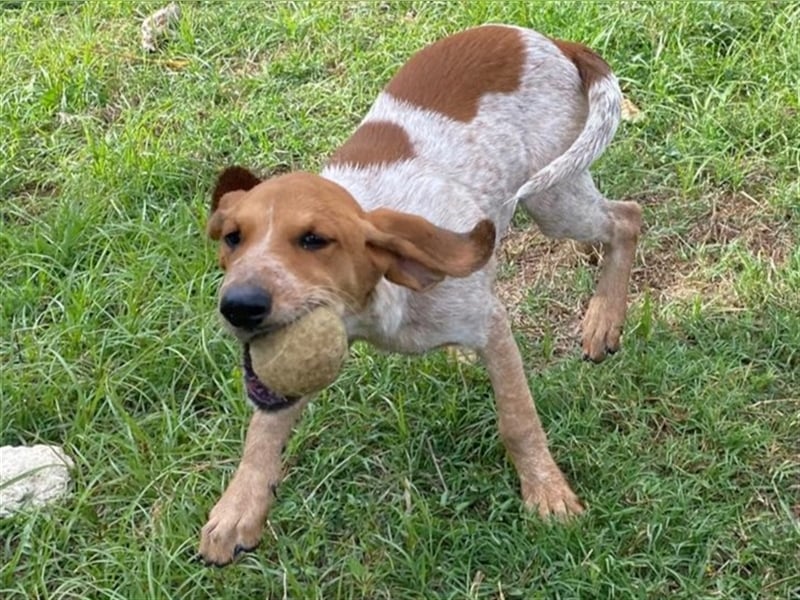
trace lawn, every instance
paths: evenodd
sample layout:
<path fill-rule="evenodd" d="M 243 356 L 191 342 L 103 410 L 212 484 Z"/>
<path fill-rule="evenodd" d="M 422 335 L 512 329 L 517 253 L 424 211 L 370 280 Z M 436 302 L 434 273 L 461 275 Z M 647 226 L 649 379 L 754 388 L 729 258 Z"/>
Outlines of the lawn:
<path fill-rule="evenodd" d="M 0 598 L 84 598 L 800 598 L 800 50 L 800 4 L 784 2 L 408 2 L 180 2 L 184 12 L 172 42 L 151 56 L 139 49 L 140 19 L 159 5 L 118 0 L 0 2 L 0 444 L 62 444 L 75 461 L 73 495 L 60 505 L 0 521 Z M 216 260 L 203 232 L 211 185 L 218 169 L 235 162 L 269 173 L 317 167 L 355 126 L 382 85 L 415 49 L 448 33 L 487 21 L 510 22 L 590 44 L 602 53 L 645 118 L 622 124 L 616 140 L 594 169 L 599 186 L 610 197 L 640 201 L 647 226 L 637 261 L 623 351 L 599 366 L 581 362 L 575 327 L 589 299 L 596 271 L 570 244 L 545 240 L 520 217 L 501 251 L 507 258 L 498 286 L 511 307 L 537 403 L 556 458 L 589 510 L 570 524 L 545 523 L 521 509 L 515 473 L 498 438 L 488 380 L 480 366 L 437 352 L 421 358 L 385 356 L 358 344 L 340 380 L 312 404 L 287 450 L 287 476 L 261 546 L 224 570 L 192 563 L 200 528 L 236 466 L 250 409 L 243 399 L 238 348 L 220 329 L 215 310 Z"/>

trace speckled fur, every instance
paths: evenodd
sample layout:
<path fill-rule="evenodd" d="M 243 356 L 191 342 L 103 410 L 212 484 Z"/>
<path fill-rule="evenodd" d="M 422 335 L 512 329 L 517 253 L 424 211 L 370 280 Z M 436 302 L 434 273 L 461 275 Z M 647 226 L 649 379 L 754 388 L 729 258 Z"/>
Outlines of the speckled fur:
<path fill-rule="evenodd" d="M 515 27 L 524 40 L 527 56 L 520 89 L 512 94 L 489 94 L 481 99 L 477 116 L 469 123 L 455 121 L 442 114 L 406 104 L 383 91 L 362 122 L 387 121 L 401 126 L 408 134 L 417 156 L 389 165 L 376 165 L 365 168 L 338 164 L 324 168 L 321 174 L 345 187 L 366 211 L 383 206 L 419 215 L 438 225 L 456 231 L 465 231 L 486 216 L 496 224 L 498 241 L 507 230 L 517 204 L 522 200 L 547 235 L 603 242 L 609 241 L 606 204 L 587 175 L 576 172 L 578 183 L 567 182 L 543 192 L 530 185 L 531 180 L 545 168 L 550 186 L 566 173 L 554 173 L 550 163 L 565 153 L 587 126 L 588 102 L 575 66 L 549 39 L 533 31 Z M 449 278 L 427 293 L 417 294 L 384 280 L 375 291 L 373 302 L 366 312 L 348 315 L 347 324 L 352 337 L 364 339 L 388 351 L 416 353 L 449 343 L 476 348 L 483 347 L 488 339 L 487 326 L 495 301 L 492 289 L 496 266 L 494 260 L 481 271 L 464 279 Z M 592 126 L 601 130 L 582 151 L 584 170 L 604 148 L 617 128 L 621 96 L 614 77 L 602 81 L 591 94 L 599 105 Z M 577 220 L 585 220 L 588 225 L 575 235 L 568 227 Z M 568 206 L 550 201 L 563 195 L 576 200 Z"/>
<path fill-rule="evenodd" d="M 628 281 L 641 221 L 640 210 L 634 203 L 608 201 L 597 191 L 587 169 L 611 141 L 620 119 L 621 92 L 605 62 L 581 44 L 555 41 L 527 29 L 491 26 L 469 31 L 410 59 L 407 70 L 381 93 L 362 123 L 361 136 L 335 153 L 320 175 L 347 190 L 339 205 L 358 204 L 351 226 L 359 231 L 371 210 L 385 209 L 418 215 L 438 227 L 457 232 L 470 231 L 480 220 L 492 220 L 499 240 L 507 230 L 517 204 L 523 204 L 545 235 L 595 243 L 604 249 L 603 269 L 584 321 L 583 349 L 587 358 L 598 361 L 618 348 L 625 315 Z M 384 350 L 413 354 L 452 343 L 476 349 L 487 369 L 496 399 L 500 435 L 516 468 L 525 505 L 545 516 L 565 517 L 584 510 L 553 459 L 526 380 L 523 364 L 505 310 L 493 293 L 496 264 L 493 258 L 465 277 L 447 277 L 426 291 L 415 291 L 379 277 L 363 303 L 339 302 L 350 339 L 363 339 Z M 252 547 L 258 541 L 272 497 L 267 490 L 278 482 L 280 451 L 304 402 L 278 413 L 255 412 L 251 423 L 243 457 L 234 480 L 213 510 L 201 536 L 200 555 L 208 562 L 222 565 L 234 559 L 238 549 Z M 271 293 L 280 292 L 276 317 L 296 314 L 317 290 L 301 273 L 310 266 L 272 256 L 266 239 L 240 257 L 235 275 L 228 271 L 226 285 L 260 272 Z M 240 177 L 250 188 L 252 176 L 237 170 L 221 178 L 215 198 L 226 190 L 223 182 Z M 306 173 L 291 184 L 323 189 L 320 178 Z M 463 95 L 448 96 L 448 88 L 430 89 L 440 81 L 450 81 Z M 334 205 L 319 203 L 315 211 L 333 215 Z M 455 80 L 447 61 L 463 63 Z M 354 257 L 368 252 L 362 239 Z M 458 44 L 464 44 L 470 58 L 464 59 Z M 252 333 L 237 332 L 244 339 Z"/>

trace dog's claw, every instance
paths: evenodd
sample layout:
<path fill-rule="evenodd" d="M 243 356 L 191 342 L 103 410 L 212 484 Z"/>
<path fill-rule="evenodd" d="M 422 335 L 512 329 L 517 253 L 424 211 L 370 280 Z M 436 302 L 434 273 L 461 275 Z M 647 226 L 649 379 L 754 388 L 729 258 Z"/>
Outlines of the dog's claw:
<path fill-rule="evenodd" d="M 553 518 L 557 520 L 566 520 L 573 516 L 581 514 L 585 510 L 581 502 L 572 490 L 561 472 L 553 462 L 542 475 L 532 481 L 522 481 L 522 494 L 526 507 L 531 510 L 536 510 L 543 519 Z"/>
<path fill-rule="evenodd" d="M 238 480 L 234 479 L 225 494 L 210 512 L 208 521 L 201 530 L 199 552 L 206 560 L 206 564 L 220 567 L 234 562 L 241 554 L 251 551 L 259 545 L 265 516 L 267 509 L 268 493 L 258 494 L 245 494 L 235 485 Z M 263 487 L 267 488 L 267 483 L 263 482 Z"/>
<path fill-rule="evenodd" d="M 613 354 L 619 350 L 625 313 L 625 303 L 612 302 L 603 297 L 594 296 L 591 300 L 583 321 L 583 339 L 582 343 L 584 356 L 595 363 L 600 363 L 608 356 Z"/>
<path fill-rule="evenodd" d="M 201 553 L 196 551 L 192 552 L 191 553 L 188 560 L 191 564 L 198 564 L 203 566 L 207 568 L 214 567 L 219 568 L 227 565 L 227 562 L 223 563 L 219 563 L 215 561 L 206 559 Z"/>
<path fill-rule="evenodd" d="M 215 567 L 216 568 L 220 568 L 226 566 L 230 561 L 221 563 L 211 560 L 206 559 L 203 555 L 198 552 L 196 552 L 189 558 L 189 562 L 193 564 L 199 564 L 207 568 Z"/>
<path fill-rule="evenodd" d="M 233 555 L 234 559 L 235 559 L 242 554 L 251 552 L 257 548 L 258 544 L 250 547 L 245 547 L 239 544 L 234 547 Z"/>
<path fill-rule="evenodd" d="M 590 362 L 594 364 L 599 364 L 603 362 L 605 354 L 603 357 L 594 358 L 593 359 L 589 353 L 584 352 L 581 359 L 585 362 Z M 617 350 L 611 351 L 607 350 L 607 354 L 613 354 Z"/>

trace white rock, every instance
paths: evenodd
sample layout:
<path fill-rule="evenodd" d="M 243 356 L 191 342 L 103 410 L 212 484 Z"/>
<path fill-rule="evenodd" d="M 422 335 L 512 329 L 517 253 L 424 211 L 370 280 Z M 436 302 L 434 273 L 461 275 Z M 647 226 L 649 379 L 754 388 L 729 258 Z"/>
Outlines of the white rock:
<path fill-rule="evenodd" d="M 141 31 L 141 44 L 144 49 L 150 52 L 154 52 L 158 50 L 158 45 L 161 39 L 171 33 L 171 29 L 177 22 L 180 18 L 181 14 L 180 6 L 173 2 L 153 13 L 142 22 Z"/>
<path fill-rule="evenodd" d="M 75 465 L 59 446 L 37 445 L 33 446 L 0 446 L 0 519 L 29 506 L 41 506 L 60 498 L 68 492 L 70 479 L 69 470 Z"/>

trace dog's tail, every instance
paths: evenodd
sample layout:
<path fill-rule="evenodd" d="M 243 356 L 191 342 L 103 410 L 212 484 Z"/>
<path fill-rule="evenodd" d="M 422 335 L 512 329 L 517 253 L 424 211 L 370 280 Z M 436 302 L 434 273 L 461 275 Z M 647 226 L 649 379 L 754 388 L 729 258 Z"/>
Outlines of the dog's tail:
<path fill-rule="evenodd" d="M 552 40 L 558 47 L 576 66 L 588 101 L 588 112 L 584 128 L 568 149 L 536 173 L 516 191 L 513 202 L 520 202 L 568 178 L 584 171 L 599 157 L 612 140 L 620 121 L 621 113 L 622 94 L 616 78 L 607 63 L 596 53 L 582 44 Z"/>

